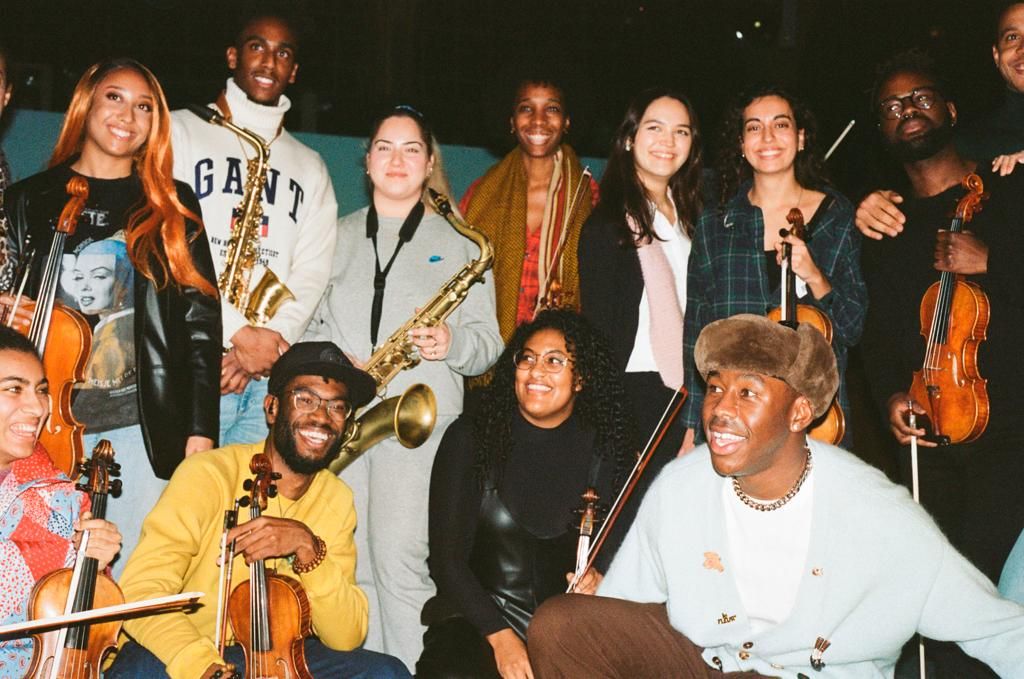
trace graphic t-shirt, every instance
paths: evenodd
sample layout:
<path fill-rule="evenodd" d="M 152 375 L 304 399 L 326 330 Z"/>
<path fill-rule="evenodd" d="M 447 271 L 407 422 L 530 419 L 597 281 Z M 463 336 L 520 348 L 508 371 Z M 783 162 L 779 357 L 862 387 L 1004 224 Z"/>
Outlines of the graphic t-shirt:
<path fill-rule="evenodd" d="M 92 349 L 86 366 L 84 382 L 76 386 L 72 408 L 75 415 L 91 432 L 102 432 L 138 423 L 137 381 L 133 326 L 134 320 L 133 286 L 135 271 L 129 258 L 125 238 L 125 229 L 129 216 L 142 202 L 142 187 L 136 176 L 117 179 L 89 179 L 89 196 L 74 234 L 66 240 L 58 288 L 58 300 L 82 314 L 88 321 L 93 330 Z"/>

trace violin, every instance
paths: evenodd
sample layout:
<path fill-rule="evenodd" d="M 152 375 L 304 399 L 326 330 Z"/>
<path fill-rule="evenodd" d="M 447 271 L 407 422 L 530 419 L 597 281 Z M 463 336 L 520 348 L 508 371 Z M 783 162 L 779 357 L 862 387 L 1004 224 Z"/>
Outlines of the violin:
<path fill-rule="evenodd" d="M 598 517 L 598 502 L 600 498 L 595 488 L 589 486 L 581 496 L 583 503 L 582 509 L 576 510 L 580 517 L 576 559 L 573 578 L 568 591 L 574 591 L 585 573 L 590 552 L 591 540 L 595 531 L 595 526 L 599 525 L 600 521 Z"/>
<path fill-rule="evenodd" d="M 573 593 L 584 575 L 594 564 L 614 525 L 635 489 L 644 471 L 678 416 L 688 395 L 685 387 L 680 386 L 678 390 L 674 391 L 644 449 L 638 453 L 636 461 L 616 498 L 608 510 L 605 518 L 593 538 L 593 545 L 588 535 L 588 549 L 584 559 L 582 554 L 577 554 L 577 564 L 572 582 L 565 593 Z M 586 506 L 581 521 L 581 533 L 585 527 L 588 519 Z M 584 494 L 585 503 L 590 501 L 590 492 Z M 593 496 L 594 510 L 598 499 L 595 492 Z"/>
<path fill-rule="evenodd" d="M 918 417 L 918 425 L 929 431 L 925 439 L 941 445 L 946 445 L 976 440 L 985 430 L 988 423 L 990 407 L 987 391 L 987 381 L 980 376 L 978 369 L 978 352 L 980 343 L 985 340 L 990 317 L 990 304 L 987 296 L 977 284 L 951 272 L 942 272 L 939 281 L 931 285 L 923 296 L 920 307 L 921 333 L 927 339 L 922 369 L 913 373 L 910 396 L 925 409 L 927 415 Z M 953 234 L 961 232 L 965 223 L 971 221 L 988 196 L 978 174 L 970 173 L 961 181 L 968 193 L 959 201 L 949 229 Z"/>
<path fill-rule="evenodd" d="M 264 562 L 260 560 L 250 564 L 250 578 L 233 589 L 228 601 L 228 615 L 234 635 L 244 649 L 247 679 L 313 679 L 305 660 L 303 640 L 312 635 L 311 608 L 308 598 L 300 583 L 292 578 L 274 573 L 268 573 Z M 253 455 L 250 466 L 255 478 L 246 480 L 244 487 L 249 493 L 250 519 L 258 518 L 266 507 L 268 497 L 276 497 L 277 491 L 274 481 L 281 476 L 273 472 L 270 459 L 264 453 Z"/>
<path fill-rule="evenodd" d="M 568 242 L 568 233 L 580 205 L 581 198 L 584 194 L 584 189 L 589 187 L 592 177 L 592 173 L 589 167 L 584 167 L 581 173 L 580 179 L 573 194 L 572 200 L 564 204 L 563 210 L 562 227 L 560 231 L 558 244 L 550 260 L 553 264 L 552 268 L 538 297 L 537 307 L 534 314 L 545 309 L 572 308 L 575 303 L 570 292 L 565 294 L 561 280 L 562 257 L 565 247 Z"/>
<path fill-rule="evenodd" d="M 116 647 L 122 623 L 118 618 L 107 621 L 73 625 L 34 636 L 35 644 L 32 664 L 26 676 L 38 679 L 99 679 L 104 657 Z M 97 559 L 85 556 L 90 533 L 86 530 L 81 537 L 74 568 L 59 569 L 46 575 L 36 583 L 29 600 L 28 615 L 29 619 L 50 618 L 124 603 L 124 597 L 118 585 L 106 574 L 98 572 Z M 119 495 L 122 481 L 110 478 L 119 475 L 119 466 L 114 461 L 114 452 L 110 442 L 104 439 L 97 444 L 90 460 L 81 465 L 81 473 L 87 477 L 86 482 L 75 487 L 90 494 L 93 518 L 105 518 L 108 494 Z"/>
<path fill-rule="evenodd" d="M 833 339 L 833 327 L 830 319 L 823 311 L 812 305 L 797 303 L 796 286 L 796 277 L 792 267 L 792 245 L 783 242 L 781 294 L 781 306 L 768 311 L 769 318 L 794 329 L 800 324 L 808 324 L 820 332 L 831 345 Z M 841 442 L 845 434 L 846 427 L 844 415 L 835 396 L 826 413 L 812 424 L 809 435 L 816 440 L 835 445 Z M 790 226 L 789 230 L 781 229 L 780 234 L 784 239 L 789 233 L 802 240 L 806 240 L 807 233 L 803 215 L 799 208 L 791 208 L 786 218 Z"/>
<path fill-rule="evenodd" d="M 41 357 L 52 400 L 51 412 L 39 438 L 57 468 L 71 477 L 84 459 L 84 426 L 74 416 L 71 410 L 74 383 L 84 381 L 86 365 L 92 348 L 92 331 L 87 321 L 81 314 L 55 301 L 65 243 L 74 232 L 88 197 L 88 182 L 82 177 L 76 176 L 67 181 L 66 190 L 70 197 L 58 220 L 48 256 L 42 268 L 41 282 L 37 301 L 21 300 L 21 295 L 28 278 L 32 256 L 27 257 L 16 303 L 0 310 L 0 320 L 11 328 L 18 304 L 33 310 L 31 325 L 27 329 L 19 325 L 14 328 L 27 335 Z M 59 350 L 46 352 L 49 339 Z"/>

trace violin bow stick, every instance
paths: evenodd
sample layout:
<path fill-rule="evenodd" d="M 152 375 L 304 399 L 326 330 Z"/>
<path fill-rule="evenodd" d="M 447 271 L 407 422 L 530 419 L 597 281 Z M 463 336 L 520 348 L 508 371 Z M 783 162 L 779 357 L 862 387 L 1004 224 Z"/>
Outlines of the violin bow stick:
<path fill-rule="evenodd" d="M 824 160 L 828 160 L 836 149 L 845 138 L 854 126 L 856 121 L 855 119 L 851 119 L 847 125 L 829 149 L 824 156 Z"/>
<path fill-rule="evenodd" d="M 918 440 L 917 436 L 912 435 L 910 441 L 912 484 L 912 492 L 913 498 L 916 503 L 920 504 L 919 487 L 918 444 Z M 923 639 L 919 634 L 918 638 L 919 642 L 918 646 L 919 650 L 919 675 L 920 679 L 925 679 L 926 675 L 926 667 L 925 648 L 923 643 Z M 908 399 L 908 424 L 913 429 L 917 429 L 916 414 L 913 409 L 913 401 Z"/>
<path fill-rule="evenodd" d="M 179 594 L 159 597 L 151 599 L 82 611 L 75 613 L 0 626 L 0 638 L 23 638 L 34 632 L 102 620 L 117 619 L 124 619 L 137 616 L 142 613 L 153 613 L 193 606 L 200 597 L 204 596 L 204 592 L 187 592 Z"/>
<path fill-rule="evenodd" d="M 585 166 L 581 173 L 580 179 L 573 193 L 572 200 L 568 202 L 563 213 L 562 228 L 559 234 L 559 241 L 550 260 L 555 265 L 551 268 L 558 271 L 557 276 L 550 271 L 544 284 L 543 294 L 538 295 L 538 305 L 545 299 L 549 297 L 552 284 L 556 277 L 560 276 L 561 260 L 568 237 L 571 219 L 575 214 L 583 194 L 583 187 L 588 186 L 592 175 L 589 166 Z"/>
<path fill-rule="evenodd" d="M 592 566 L 611 529 L 636 486 L 642 474 L 679 412 L 687 396 L 686 388 L 682 386 L 674 392 L 662 414 L 657 426 L 650 436 L 643 452 L 638 458 L 608 513 L 607 517 L 597 532 L 590 548 L 585 566 L 577 571 L 565 593 L 572 593 L 584 575 Z"/>

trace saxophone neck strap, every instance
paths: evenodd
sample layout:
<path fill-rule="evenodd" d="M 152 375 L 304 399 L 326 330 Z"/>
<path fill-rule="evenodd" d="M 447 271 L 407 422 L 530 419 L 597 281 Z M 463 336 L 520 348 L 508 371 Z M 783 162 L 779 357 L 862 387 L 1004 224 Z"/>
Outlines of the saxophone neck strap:
<path fill-rule="evenodd" d="M 424 215 L 425 207 L 422 202 L 417 202 L 405 219 L 399 231 L 399 239 L 392 254 L 383 270 L 380 264 L 377 240 L 379 226 L 377 214 L 375 207 L 371 202 L 366 219 L 366 236 L 372 240 L 375 256 L 375 272 L 373 282 L 374 293 L 371 310 L 371 323 L 370 327 L 371 345 L 374 351 L 377 345 L 378 335 L 381 318 L 386 279 L 399 252 L 405 243 L 411 241 Z"/>

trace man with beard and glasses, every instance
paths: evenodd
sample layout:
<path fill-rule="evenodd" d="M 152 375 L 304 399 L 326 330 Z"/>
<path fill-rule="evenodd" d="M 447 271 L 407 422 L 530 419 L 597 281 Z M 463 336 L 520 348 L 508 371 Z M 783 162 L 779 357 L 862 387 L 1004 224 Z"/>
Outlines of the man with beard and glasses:
<path fill-rule="evenodd" d="M 354 367 L 337 346 L 329 342 L 307 342 L 294 344 L 273 365 L 263 406 L 270 434 L 264 442 L 229 446 L 191 456 L 179 466 L 160 499 L 143 524 L 141 541 L 127 564 L 120 584 L 128 601 L 187 591 L 204 591 L 197 610 L 128 621 L 124 628 L 129 638 L 106 677 L 186 678 L 224 676 L 245 665 L 241 646 L 231 642 L 222 658 L 214 644 L 221 539 L 225 512 L 239 498 L 249 496 L 243 484 L 253 476 L 248 464 L 255 454 L 264 453 L 272 464 L 277 490 L 258 519 L 244 520 L 226 535 L 235 542 L 236 554 L 232 586 L 249 579 L 246 564 L 265 559 L 268 567 L 299 582 L 309 599 L 314 636 L 304 640 L 305 659 L 314 679 L 350 677 L 409 677 L 403 665 L 393 657 L 357 648 L 366 636 L 368 609 L 365 594 L 355 585 L 355 516 L 351 490 L 326 467 L 339 454 L 352 411 L 372 400 L 376 388 L 370 375 Z"/>
<path fill-rule="evenodd" d="M 975 441 L 939 447 L 920 439 L 920 499 L 953 544 L 990 579 L 996 580 L 1024 524 L 1024 503 L 1019 490 L 1024 487 L 1024 435 L 1018 425 L 1024 406 L 1024 364 L 1017 353 L 1024 344 L 1024 278 L 1020 272 L 1024 246 L 1021 217 L 1024 212 L 1024 172 L 1001 177 L 985 165 L 961 157 L 953 144 L 951 129 L 956 119 L 956 108 L 931 65 L 913 54 L 902 54 L 883 67 L 872 98 L 885 147 L 902 163 L 910 189 L 902 206 L 907 220 L 899 238 L 864 242 L 862 266 L 871 300 L 862 345 L 870 385 L 876 402 L 883 405 L 893 435 L 903 447 L 900 459 L 902 479 L 910 483 L 910 436 L 923 436 L 926 431 L 908 426 L 908 410 L 921 415 L 925 410 L 908 396 L 913 371 L 923 367 L 924 349 L 919 308 L 926 289 L 939 280 L 940 272 L 952 272 L 980 286 L 990 302 L 990 320 L 978 353 L 978 370 L 987 383 L 990 416 L 987 427 Z M 948 232 L 954 207 L 966 192 L 960 182 L 970 172 L 978 173 L 988 197 L 962 233 Z M 933 654 L 940 669 L 953 676 L 990 677 L 984 669 L 960 664 L 968 658 L 945 658 L 940 650 Z"/>
<path fill-rule="evenodd" d="M 808 438 L 807 427 L 829 406 L 839 382 L 836 359 L 824 336 L 805 323 L 796 330 L 749 313 L 715 321 L 704 328 L 694 348 L 695 366 L 707 384 L 701 415 L 707 443 L 666 465 L 647 493 L 635 521 L 594 596 L 566 595 L 548 599 L 533 617 L 528 632 L 528 651 L 535 674 L 540 679 L 665 677 L 715 679 L 892 677 L 900 646 L 918 631 L 956 642 L 1008 678 L 1024 678 L 1024 607 L 999 598 L 990 582 L 960 555 L 905 490 L 847 451 Z"/>

